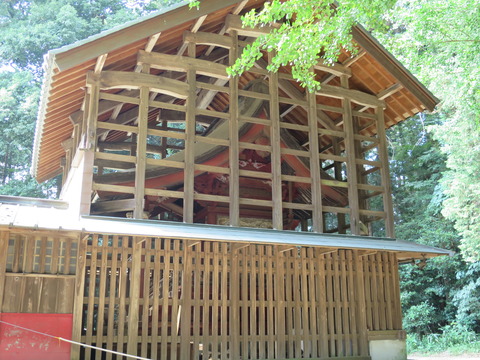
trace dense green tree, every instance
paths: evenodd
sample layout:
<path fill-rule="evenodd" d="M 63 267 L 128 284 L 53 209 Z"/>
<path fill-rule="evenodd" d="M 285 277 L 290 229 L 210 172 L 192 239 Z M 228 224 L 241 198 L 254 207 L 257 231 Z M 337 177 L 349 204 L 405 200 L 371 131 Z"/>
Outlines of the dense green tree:
<path fill-rule="evenodd" d="M 406 66 L 442 100 L 437 113 L 439 121 L 429 129 L 440 142 L 442 151 L 446 156 L 447 169 L 442 172 L 442 185 L 446 198 L 443 203 L 443 214 L 454 223 L 462 238 L 460 247 L 465 257 L 471 261 L 480 261 L 480 176 L 480 99 L 480 3 L 476 0 L 399 0 L 390 17 L 391 29 L 383 39 Z"/>
<path fill-rule="evenodd" d="M 272 62 L 267 68 L 272 71 L 277 71 L 280 66 L 292 65 L 292 75 L 305 87 L 312 89 L 318 88 L 320 85 L 311 69 L 321 60 L 329 64 L 334 63 L 343 49 L 353 52 L 357 51 L 352 42 L 351 29 L 356 23 L 360 23 L 370 28 L 379 28 L 383 24 L 382 19 L 383 14 L 395 4 L 395 0 L 365 0 L 361 1 L 351 0 L 292 0 L 283 2 L 279 0 L 273 0 L 266 3 L 264 9 L 259 12 L 252 11 L 243 17 L 243 25 L 248 26 L 265 26 L 273 22 L 281 22 L 281 26 L 270 33 L 259 37 L 250 45 L 245 48 L 241 56 L 230 70 L 231 74 L 240 73 L 252 67 L 255 61 L 261 57 L 261 51 L 275 52 Z"/>
<path fill-rule="evenodd" d="M 43 55 L 50 50 L 75 42 L 136 17 L 143 10 L 130 6 L 129 1 L 108 0 L 88 1 L 66 0 L 36 0 L 30 1 L 16 0 L 0 1 L 0 134 L 0 193 L 4 194 L 39 197 L 51 197 L 57 195 L 55 180 L 39 185 L 29 174 L 29 168 L 31 163 L 32 149 L 41 83 Z"/>

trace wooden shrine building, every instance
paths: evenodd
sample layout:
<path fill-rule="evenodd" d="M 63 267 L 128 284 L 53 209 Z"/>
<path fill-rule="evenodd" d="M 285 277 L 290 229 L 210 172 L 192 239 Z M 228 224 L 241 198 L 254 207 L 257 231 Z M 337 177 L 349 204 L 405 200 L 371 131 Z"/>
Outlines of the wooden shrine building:
<path fill-rule="evenodd" d="M 385 129 L 425 109 L 433 110 L 438 100 L 360 26 L 352 30 L 357 54 L 343 53 L 335 65 L 318 64 L 314 69 L 323 87 L 315 93 L 308 93 L 294 81 L 288 66 L 273 74 L 266 70 L 271 55 L 266 54 L 243 76 L 228 78 L 226 70 L 248 43 L 271 28 L 242 28 L 240 15 L 263 4 L 263 0 L 203 0 L 198 10 L 183 4 L 46 54 L 45 78 L 35 140 L 33 175 L 41 182 L 61 174 L 63 185 L 59 201 L 0 196 L 0 359 L 44 359 L 127 359 L 120 355 L 68 344 L 28 331 L 30 329 L 104 349 L 148 359 L 406 359 L 400 307 L 398 267 L 401 262 L 422 262 L 433 256 L 448 255 L 447 251 L 395 239 Z"/>

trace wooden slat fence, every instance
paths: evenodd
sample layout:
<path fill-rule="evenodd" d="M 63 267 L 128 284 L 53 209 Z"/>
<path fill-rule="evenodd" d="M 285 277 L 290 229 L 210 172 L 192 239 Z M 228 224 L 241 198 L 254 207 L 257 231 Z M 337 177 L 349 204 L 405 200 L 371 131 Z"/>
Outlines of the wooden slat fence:
<path fill-rule="evenodd" d="M 122 352 L 133 351 L 136 355 L 153 359 L 275 359 L 363 357 L 368 356 L 367 330 L 400 329 L 398 292 L 394 289 L 397 267 L 394 254 L 384 253 L 362 256 L 360 251 L 261 245 L 256 245 L 103 235 L 92 235 L 86 241 L 85 291 L 83 301 L 81 341 Z M 119 359 L 114 355 L 101 355 L 99 351 L 81 350 L 85 359 Z M 367 308 L 360 311 L 360 305 L 365 303 Z"/>

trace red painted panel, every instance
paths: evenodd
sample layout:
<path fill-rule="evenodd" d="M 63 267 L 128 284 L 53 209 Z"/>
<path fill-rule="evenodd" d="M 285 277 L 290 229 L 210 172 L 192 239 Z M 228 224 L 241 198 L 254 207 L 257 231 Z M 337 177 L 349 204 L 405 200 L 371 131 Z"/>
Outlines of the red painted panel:
<path fill-rule="evenodd" d="M 66 360 L 70 359 L 70 344 L 51 337 L 32 332 L 2 323 L 0 323 L 0 359 L 5 360 Z M 4 313 L 0 315 L 0 320 L 9 323 L 50 335 L 67 339 L 71 339 L 73 316 L 72 314 L 36 314 L 14 313 Z"/>

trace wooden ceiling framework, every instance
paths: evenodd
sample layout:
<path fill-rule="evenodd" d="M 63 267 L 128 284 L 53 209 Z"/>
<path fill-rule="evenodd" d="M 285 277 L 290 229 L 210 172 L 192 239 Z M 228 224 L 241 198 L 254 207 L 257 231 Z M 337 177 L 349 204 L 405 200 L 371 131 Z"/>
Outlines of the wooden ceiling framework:
<path fill-rule="evenodd" d="M 95 180 L 93 186 L 96 195 L 91 213 L 124 215 L 131 211 L 135 218 L 158 216 L 161 212 L 170 212 L 170 218 L 190 222 L 216 222 L 204 215 L 213 209 L 229 217 L 229 225 L 238 225 L 241 217 L 256 216 L 263 211 L 271 218 L 270 227 L 277 229 L 293 228 L 300 222 L 305 231 L 371 234 L 370 222 L 382 220 L 383 235 L 394 237 L 385 135 L 386 128 L 424 109 L 433 109 L 436 99 L 360 27 L 354 28 L 354 39 L 359 49 L 357 54 L 342 53 L 338 62 L 332 66 L 320 63 L 314 68 L 323 88 L 314 94 L 308 94 L 293 80 L 289 67 L 282 67 L 276 75 L 266 70 L 270 55 L 266 54 L 239 78 L 228 78 L 225 68 L 234 62 L 243 47 L 256 37 L 271 30 L 268 26 L 256 29 L 242 27 L 239 15 L 261 5 L 262 1 L 245 1 L 220 4 L 206 0 L 195 17 L 180 8 L 123 29 L 55 54 L 50 90 L 37 136 L 34 172 L 40 181 L 56 175 L 61 168 L 66 180 L 77 148 L 95 152 Z M 240 108 L 253 98 L 259 109 Z M 262 78 L 264 88 L 252 92 L 251 83 L 260 83 Z M 263 162 L 269 171 L 251 168 Z M 245 161 L 250 168 L 242 168 Z"/>

